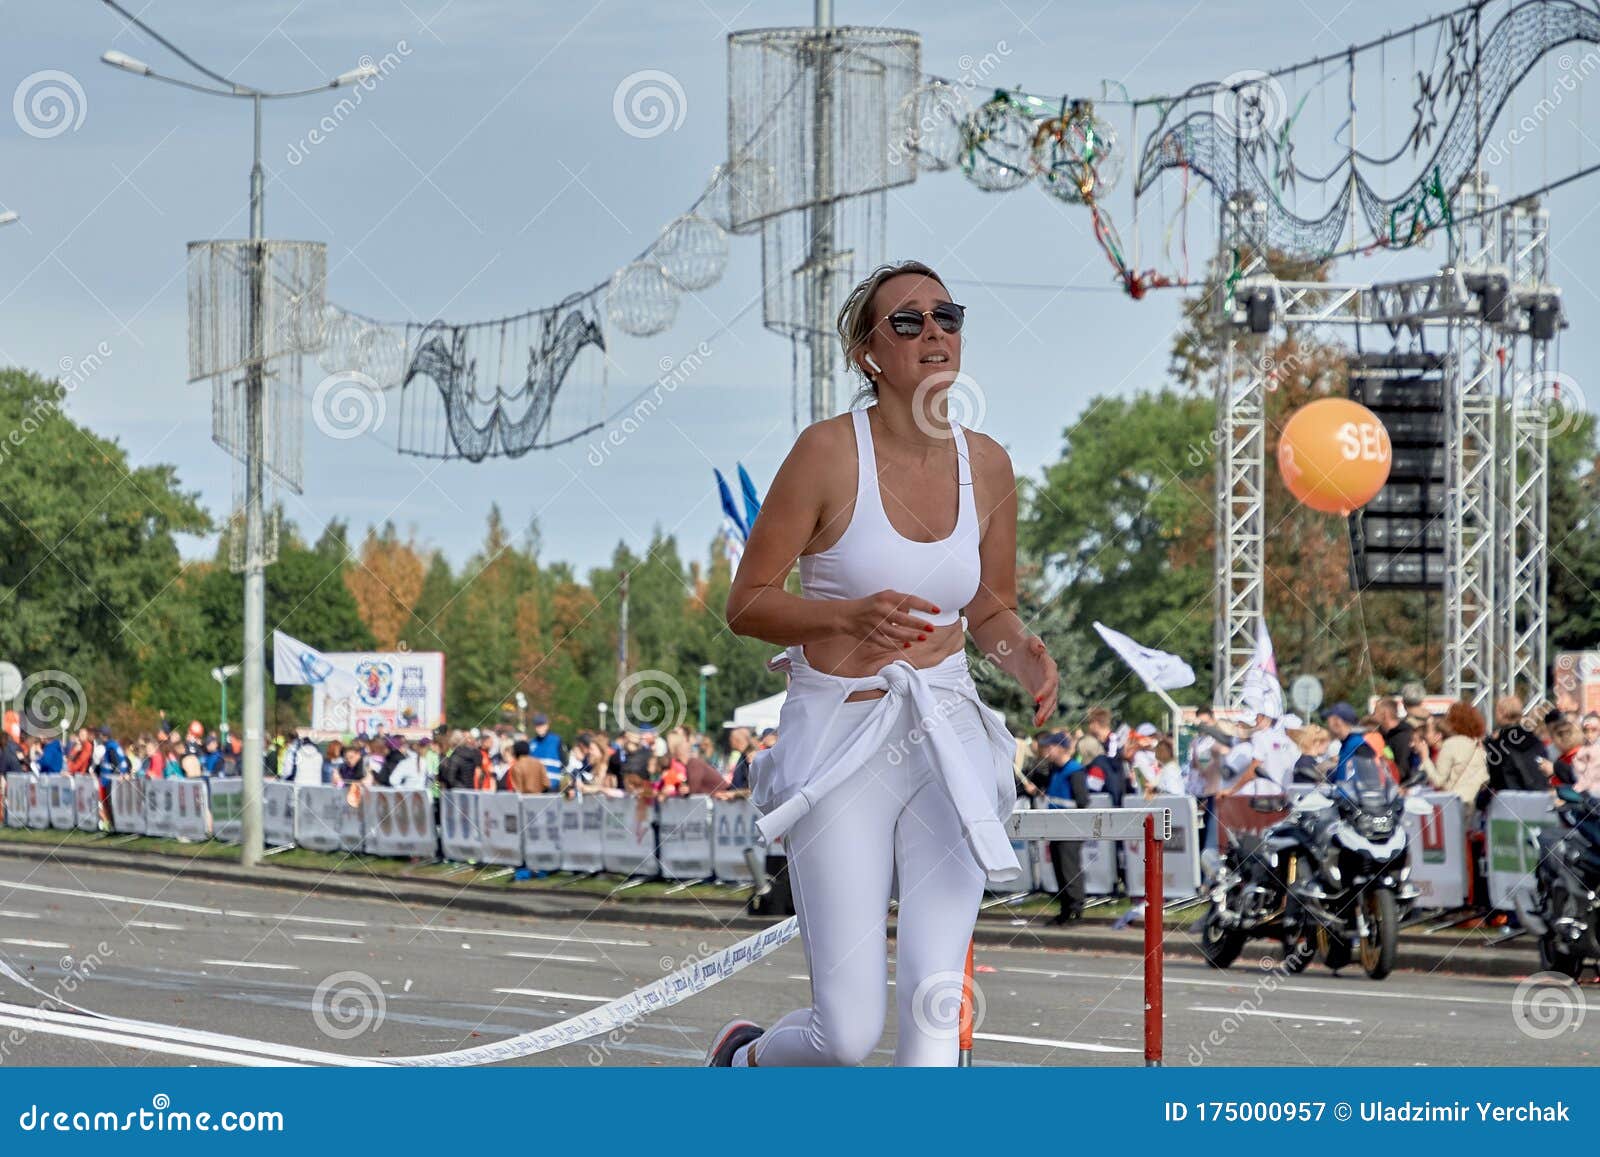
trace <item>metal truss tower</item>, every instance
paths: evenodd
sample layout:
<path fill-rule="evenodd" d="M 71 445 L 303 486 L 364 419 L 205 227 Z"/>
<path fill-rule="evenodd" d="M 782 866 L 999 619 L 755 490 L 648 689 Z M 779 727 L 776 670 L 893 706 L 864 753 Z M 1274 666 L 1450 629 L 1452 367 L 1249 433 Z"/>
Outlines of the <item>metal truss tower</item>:
<path fill-rule="evenodd" d="M 1445 500 L 1446 578 L 1443 620 L 1445 691 L 1487 709 L 1495 695 L 1515 691 L 1533 704 L 1546 692 L 1547 442 L 1553 413 L 1565 412 L 1547 365 L 1549 341 L 1561 324 L 1560 291 L 1548 284 L 1548 213 L 1528 203 L 1499 208 L 1493 188 L 1471 180 L 1463 188 L 1456 217 L 1454 260 L 1432 277 L 1368 285 L 1278 281 L 1265 267 L 1264 212 L 1253 198 L 1234 198 L 1225 208 L 1221 260 L 1228 279 L 1219 296 L 1216 441 L 1218 453 L 1215 505 L 1217 580 L 1213 695 L 1218 706 L 1236 707 L 1264 605 L 1266 366 L 1248 353 L 1278 326 L 1349 324 L 1384 327 L 1393 335 L 1441 328 L 1448 349 Z"/>

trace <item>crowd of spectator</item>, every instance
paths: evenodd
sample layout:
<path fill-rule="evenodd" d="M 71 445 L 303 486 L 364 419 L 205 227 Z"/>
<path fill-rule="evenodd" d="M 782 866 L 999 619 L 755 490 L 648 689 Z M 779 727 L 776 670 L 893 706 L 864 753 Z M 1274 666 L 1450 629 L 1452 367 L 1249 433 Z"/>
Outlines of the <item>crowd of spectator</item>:
<path fill-rule="evenodd" d="M 1037 733 L 1019 756 L 1016 770 L 1021 794 L 1048 799 L 1056 806 L 1088 807 L 1091 793 L 1104 793 L 1115 807 L 1158 795 L 1188 795 L 1196 798 L 1202 848 L 1217 846 L 1217 802 L 1233 796 L 1283 796 L 1292 786 L 1339 782 L 1355 756 L 1367 754 L 1403 792 L 1451 792 L 1462 800 L 1467 831 L 1480 830 L 1490 799 L 1500 791 L 1554 791 L 1557 783 L 1600 794 L 1600 714 L 1575 715 L 1549 708 L 1529 713 L 1520 697 L 1506 695 L 1495 702 L 1493 728 L 1468 701 L 1452 701 L 1443 712 L 1427 711 L 1425 689 L 1413 682 L 1395 695 L 1380 697 L 1365 715 L 1343 701 L 1326 708 L 1318 722 L 1261 713 L 1245 721 L 1221 722 L 1209 708 L 1199 708 L 1185 758 L 1180 764 L 1177 742 L 1151 722 L 1118 725 L 1109 709 L 1094 706 L 1075 730 Z M 1060 887 L 1060 923 L 1079 918 L 1085 902 L 1079 844 L 1051 843 L 1050 856 Z"/>
<path fill-rule="evenodd" d="M 757 734 L 745 726 L 728 730 L 724 751 L 708 736 L 681 724 L 662 732 L 647 724 L 612 735 L 600 730 L 579 731 L 570 744 L 552 729 L 546 715 L 537 714 L 528 733 L 508 727 L 458 729 L 412 738 L 395 735 L 361 736 L 319 744 L 309 738 L 279 739 L 270 773 L 293 782 L 391 787 L 510 792 L 525 794 L 559 793 L 569 797 L 592 794 L 645 796 L 652 800 L 675 795 L 701 795 L 727 799 L 748 796 L 749 763 L 756 752 L 777 742 L 775 727 Z"/>

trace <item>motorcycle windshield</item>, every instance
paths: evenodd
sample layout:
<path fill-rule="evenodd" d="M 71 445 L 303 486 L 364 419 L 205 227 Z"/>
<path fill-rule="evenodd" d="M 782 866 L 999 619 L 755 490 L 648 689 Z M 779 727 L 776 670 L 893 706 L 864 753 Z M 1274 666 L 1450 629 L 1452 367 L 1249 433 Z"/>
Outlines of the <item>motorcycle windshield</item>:
<path fill-rule="evenodd" d="M 1349 761 L 1342 778 L 1336 786 L 1336 792 L 1350 805 L 1364 814 L 1385 815 L 1391 811 L 1398 797 L 1396 787 L 1375 760 L 1364 756 L 1357 756 Z"/>

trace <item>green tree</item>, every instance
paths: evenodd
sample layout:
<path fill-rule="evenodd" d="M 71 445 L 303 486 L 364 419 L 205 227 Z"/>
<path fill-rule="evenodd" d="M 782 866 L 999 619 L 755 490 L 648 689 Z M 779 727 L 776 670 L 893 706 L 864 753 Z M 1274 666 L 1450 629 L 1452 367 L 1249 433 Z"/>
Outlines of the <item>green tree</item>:
<path fill-rule="evenodd" d="M 193 493 L 181 489 L 175 466 L 157 464 L 132 467 L 122 446 L 74 422 L 62 410 L 69 391 L 62 385 L 20 369 L 0 370 L 0 465 L 5 481 L 0 500 L 0 656 L 28 673 L 55 669 L 82 683 L 89 709 L 103 719 L 111 708 L 157 692 L 138 678 L 139 667 L 172 647 L 161 631 L 168 618 L 169 589 L 182 571 L 175 533 L 204 533 L 211 525 Z M 161 704 L 139 703 L 148 716 Z"/>

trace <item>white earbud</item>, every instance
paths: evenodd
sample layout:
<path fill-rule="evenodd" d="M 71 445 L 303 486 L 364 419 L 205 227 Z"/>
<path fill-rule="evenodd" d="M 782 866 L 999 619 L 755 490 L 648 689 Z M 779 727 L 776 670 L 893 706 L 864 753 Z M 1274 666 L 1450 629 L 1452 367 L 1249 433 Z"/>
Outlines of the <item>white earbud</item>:
<path fill-rule="evenodd" d="M 864 355 L 865 362 L 875 371 L 881 373 L 882 369 L 871 354 L 868 353 Z"/>

